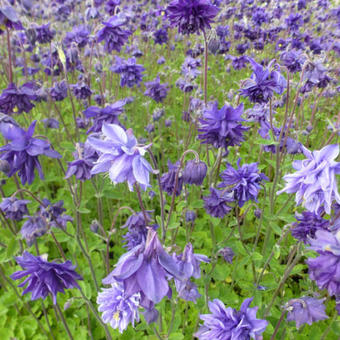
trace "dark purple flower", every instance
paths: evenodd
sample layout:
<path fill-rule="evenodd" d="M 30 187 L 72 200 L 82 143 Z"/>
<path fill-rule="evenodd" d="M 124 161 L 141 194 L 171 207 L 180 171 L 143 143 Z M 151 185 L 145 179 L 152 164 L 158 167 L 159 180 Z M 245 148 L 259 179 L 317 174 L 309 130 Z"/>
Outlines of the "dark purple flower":
<path fill-rule="evenodd" d="M 31 247 L 33 244 L 36 238 L 41 236 L 45 234 L 48 230 L 47 226 L 47 222 L 45 218 L 38 212 L 33 216 L 29 216 L 22 226 L 20 233 L 23 239 L 25 239 L 28 246 Z"/>
<path fill-rule="evenodd" d="M 223 147 L 227 150 L 228 146 L 240 145 L 243 140 L 243 133 L 249 129 L 241 124 L 243 120 L 241 116 L 243 112 L 243 104 L 241 104 L 236 108 L 226 105 L 219 109 L 218 108 L 218 102 L 216 101 L 211 107 L 204 110 L 202 119 L 199 119 L 200 125 L 198 139 L 202 140 L 202 143 L 210 144 L 217 148 Z"/>
<path fill-rule="evenodd" d="M 114 329 L 118 328 L 120 333 L 124 332 L 128 326 L 131 321 L 133 328 L 135 321 L 139 322 L 139 313 L 138 309 L 140 300 L 140 294 L 138 293 L 134 294 L 130 296 L 126 296 L 123 288 L 123 284 L 117 281 L 111 284 L 111 288 L 103 288 L 101 292 L 98 293 L 97 299 L 97 303 L 99 306 L 98 311 L 103 313 L 102 318 L 103 322 L 110 325 Z"/>
<path fill-rule="evenodd" d="M 122 87 L 126 86 L 132 88 L 135 84 L 139 87 L 143 77 L 143 73 L 145 69 L 142 65 L 136 64 L 136 58 L 130 58 L 125 60 L 115 55 L 116 63 L 109 69 L 113 72 L 120 74 L 120 86 Z"/>
<path fill-rule="evenodd" d="M 268 22 L 268 15 L 265 10 L 264 8 L 257 7 L 254 11 L 252 15 L 252 21 L 256 24 L 254 25 L 260 26 L 264 23 Z"/>
<path fill-rule="evenodd" d="M 292 174 L 288 174 L 283 177 L 286 182 L 286 187 L 277 193 L 280 194 L 283 192 L 292 193 L 296 193 L 296 198 L 295 200 L 297 205 L 303 204 L 306 209 L 317 214 L 320 207 L 324 209 L 327 214 L 330 214 L 332 204 L 333 200 L 340 204 L 340 196 L 337 187 L 336 174 L 340 174 L 340 163 L 335 161 L 339 154 L 339 144 L 334 144 L 332 145 L 328 145 L 318 151 L 310 151 L 304 147 L 302 147 L 303 153 L 307 159 L 294 161 L 293 166 L 296 172 Z"/>
<path fill-rule="evenodd" d="M 23 216 L 28 214 L 27 204 L 31 202 L 28 200 L 19 200 L 15 197 L 9 197 L 7 198 L 3 198 L 3 200 L 0 204 L 0 210 L 5 214 L 6 218 L 16 221 L 19 221 L 23 219 Z"/>
<path fill-rule="evenodd" d="M 295 321 L 297 329 L 298 329 L 304 324 L 312 325 L 314 322 L 323 320 L 328 319 L 328 317 L 325 312 L 325 306 L 323 303 L 325 299 L 318 299 L 311 297 L 305 296 L 300 298 L 290 300 L 284 307 L 288 312 L 287 317 L 287 321 Z"/>
<path fill-rule="evenodd" d="M 59 153 L 51 149 L 50 143 L 42 139 L 33 138 L 36 122 L 34 120 L 27 131 L 15 126 L 9 126 L 1 131 L 4 137 L 11 142 L 0 148 L 0 159 L 5 160 L 9 163 L 11 169 L 8 175 L 9 177 L 18 172 L 18 174 L 21 179 L 22 184 L 26 183 L 31 184 L 34 179 L 34 170 L 37 168 L 40 178 L 43 179 L 42 169 L 38 157 L 40 155 L 45 155 L 54 158 L 59 158 L 61 157 Z"/>
<path fill-rule="evenodd" d="M 286 23 L 289 29 L 293 31 L 297 31 L 299 28 L 299 27 L 303 25 L 303 19 L 301 14 L 297 13 L 291 13 L 285 20 Z"/>
<path fill-rule="evenodd" d="M 287 67 L 290 72 L 294 73 L 298 72 L 302 70 L 303 62 L 304 64 L 304 59 L 299 52 L 293 51 L 295 50 L 289 50 L 291 51 L 284 52 L 282 53 L 280 58 L 283 62 L 283 65 Z"/>
<path fill-rule="evenodd" d="M 244 299 L 239 312 L 230 307 L 226 308 L 224 304 L 218 299 L 209 302 L 209 307 L 211 314 L 206 314 L 200 315 L 200 319 L 204 321 L 199 330 L 195 335 L 200 340 L 213 340 L 240 339 L 244 340 L 252 338 L 257 339 L 265 330 L 268 324 L 266 320 L 257 319 L 256 314 L 259 307 L 249 308 L 253 298 Z"/>
<path fill-rule="evenodd" d="M 258 103 L 267 103 L 272 97 L 274 92 L 282 94 L 287 85 L 285 78 L 276 70 L 272 70 L 272 66 L 274 62 L 274 60 L 270 62 L 267 68 L 264 68 L 260 65 L 256 63 L 253 59 L 248 57 L 248 59 L 251 64 L 254 71 L 250 79 L 248 79 L 244 82 L 243 87 L 240 91 L 241 95 L 245 97 L 248 97 L 251 102 Z M 278 67 L 276 64 L 274 67 Z"/>
<path fill-rule="evenodd" d="M 166 10 L 166 14 L 170 22 L 173 27 L 177 27 L 179 32 L 183 34 L 190 34 L 197 33 L 197 35 L 201 31 L 205 32 L 206 30 L 211 28 L 210 24 L 212 23 L 214 18 L 217 14 L 219 12 L 219 8 L 211 4 L 210 0 L 173 0 L 168 6 Z"/>
<path fill-rule="evenodd" d="M 145 221 L 143 212 L 139 212 L 132 215 L 128 218 L 126 222 L 121 228 L 128 228 L 128 231 L 123 237 L 127 243 L 123 246 L 130 250 L 139 245 L 145 243 L 148 231 L 147 227 L 150 220 L 149 214 L 147 211 L 146 214 L 149 219 L 146 223 Z"/>
<path fill-rule="evenodd" d="M 67 85 L 65 81 L 60 81 L 62 82 L 56 82 L 53 88 L 50 89 L 50 94 L 51 98 L 55 101 L 60 101 L 64 100 L 67 96 L 68 90 Z"/>
<path fill-rule="evenodd" d="M 29 113 L 35 105 L 31 101 L 36 99 L 34 89 L 32 83 L 27 83 L 18 88 L 16 86 L 14 83 L 10 83 L 8 87 L 1 93 L 0 100 L 0 111 L 4 113 L 9 115 L 14 114 L 20 114 L 24 112 Z"/>
<path fill-rule="evenodd" d="M 68 162 L 68 168 L 65 175 L 65 178 L 69 178 L 74 175 L 78 180 L 83 181 L 88 180 L 92 178 L 91 170 L 98 158 L 96 151 L 87 143 L 83 144 L 84 143 L 76 143 L 76 150 L 73 154 L 75 160 L 71 162 Z"/>
<path fill-rule="evenodd" d="M 162 84 L 161 85 L 159 76 L 158 75 L 155 79 L 149 82 L 145 82 L 144 85 L 146 86 L 146 90 L 144 93 L 144 95 L 149 97 L 156 101 L 157 103 L 162 102 L 166 98 L 168 91 L 168 84 Z"/>
<path fill-rule="evenodd" d="M 231 194 L 225 191 L 214 189 L 216 188 L 210 188 L 210 192 L 211 192 L 210 196 L 203 197 L 204 202 L 204 207 L 207 213 L 213 217 L 222 218 L 228 213 L 231 211 L 231 207 L 226 204 L 232 202 L 233 202 L 233 198 Z"/>
<path fill-rule="evenodd" d="M 13 273 L 10 277 L 14 280 L 20 279 L 26 276 L 29 276 L 18 286 L 21 287 L 27 285 L 23 293 L 23 295 L 29 292 L 33 293 L 30 299 L 35 300 L 40 298 L 45 299 L 50 294 L 52 294 L 54 304 L 56 304 L 56 298 L 58 292 L 64 293 L 64 289 L 80 288 L 76 280 L 82 280 L 82 277 L 74 270 L 75 266 L 72 265 L 71 261 L 67 261 L 63 263 L 49 262 L 41 256 L 37 257 L 25 251 L 21 257 L 16 257 L 16 261 L 24 270 Z"/>
<path fill-rule="evenodd" d="M 184 185 L 185 184 L 191 184 L 200 185 L 202 184 L 207 172 L 207 166 L 203 161 L 189 160 L 184 167 L 182 176 Z"/>
<path fill-rule="evenodd" d="M 116 16 L 112 16 L 107 22 L 103 22 L 104 27 L 97 34 L 97 42 L 105 41 L 105 48 L 106 52 L 110 53 L 114 50 L 120 52 L 123 45 L 127 42 L 131 32 L 122 28 L 126 22 L 125 20 Z"/>
<path fill-rule="evenodd" d="M 185 218 L 186 222 L 194 222 L 197 216 L 195 212 L 195 211 L 190 210 L 186 210 L 185 214 Z"/>
<path fill-rule="evenodd" d="M 110 284 L 114 281 L 118 281 L 122 283 L 124 292 L 126 297 L 132 296 L 134 294 L 141 293 L 141 304 L 144 308 L 143 302 L 156 303 L 160 302 L 165 296 L 171 293 L 167 278 L 170 275 L 180 279 L 182 278 L 180 271 L 178 266 L 171 256 L 165 252 L 158 238 L 157 234 L 153 229 L 149 229 L 147 239 L 145 244 L 140 244 L 122 256 L 117 263 L 115 268 L 103 281 L 104 284 Z"/>
<path fill-rule="evenodd" d="M 223 256 L 223 257 L 226 262 L 231 264 L 233 260 L 233 258 L 235 254 L 231 247 L 224 247 L 218 251 L 219 254 Z"/>
<path fill-rule="evenodd" d="M 37 41 L 41 44 L 43 44 L 50 43 L 53 39 L 55 35 L 56 32 L 55 31 L 50 29 L 50 23 L 49 23 L 38 26 L 34 28 L 34 29 L 36 33 L 36 41 Z"/>
<path fill-rule="evenodd" d="M 241 55 L 243 56 L 237 57 L 229 56 L 229 60 L 230 58 L 232 61 L 232 65 L 235 70 L 239 70 L 246 67 L 246 65 L 249 61 L 248 62 L 248 57 Z"/>
<path fill-rule="evenodd" d="M 86 99 L 91 96 L 92 92 L 89 87 L 85 82 L 79 82 L 79 83 L 72 85 L 73 94 L 77 99 L 82 100 Z"/>
<path fill-rule="evenodd" d="M 120 3 L 120 0 L 108 0 L 105 4 L 105 11 L 111 16 L 112 16 L 116 14 L 115 11 L 118 5 L 119 7 Z"/>
<path fill-rule="evenodd" d="M 229 164 L 227 164 L 227 169 L 219 175 L 221 176 L 223 182 L 218 187 L 225 188 L 232 193 L 234 199 L 238 201 L 239 207 L 243 206 L 246 201 L 252 200 L 257 202 L 257 197 L 260 189 L 260 185 L 263 180 L 268 180 L 268 178 L 258 170 L 257 163 L 245 164 L 240 167 L 240 159 L 238 159 L 237 165 L 239 169 L 235 169 Z"/>
<path fill-rule="evenodd" d="M 83 112 L 86 118 L 94 118 L 93 125 L 87 132 L 88 134 L 92 132 L 100 132 L 104 123 L 121 125 L 118 119 L 119 115 L 124 112 L 124 107 L 126 104 L 126 100 L 119 100 L 111 105 L 105 106 L 107 107 L 102 108 L 95 106 L 90 106 Z"/>
<path fill-rule="evenodd" d="M 178 160 L 177 162 L 173 164 L 169 161 L 168 162 L 168 172 L 163 174 L 161 177 L 161 187 L 163 191 L 167 192 L 167 194 L 171 196 L 173 193 L 175 189 L 176 175 L 179 170 L 180 163 Z M 178 178 L 176 188 L 176 196 L 179 196 L 182 190 L 183 184 L 183 180 L 182 175 L 179 171 Z"/>
<path fill-rule="evenodd" d="M 75 43 L 78 48 L 84 48 L 89 41 L 90 34 L 91 32 L 86 26 L 83 25 L 79 26 L 74 26 L 71 32 L 67 32 L 65 37 L 63 41 L 64 45 L 69 48 L 73 42 L 74 43 Z"/>
<path fill-rule="evenodd" d="M 168 35 L 167 28 L 165 27 L 162 28 L 157 30 L 153 33 L 154 41 L 155 44 L 161 44 L 159 45 L 166 44 L 168 41 Z"/>
<path fill-rule="evenodd" d="M 45 118 L 47 119 L 43 119 L 42 121 L 46 129 L 58 129 L 59 127 L 59 121 L 53 118 Z"/>
<path fill-rule="evenodd" d="M 308 244 L 311 238 L 315 238 L 315 234 L 317 230 L 328 230 L 329 225 L 329 221 L 322 218 L 319 210 L 317 214 L 313 212 L 305 211 L 300 214 L 296 214 L 296 218 L 298 222 L 294 222 L 292 225 L 293 227 L 291 231 L 292 236 L 298 240 Z"/>

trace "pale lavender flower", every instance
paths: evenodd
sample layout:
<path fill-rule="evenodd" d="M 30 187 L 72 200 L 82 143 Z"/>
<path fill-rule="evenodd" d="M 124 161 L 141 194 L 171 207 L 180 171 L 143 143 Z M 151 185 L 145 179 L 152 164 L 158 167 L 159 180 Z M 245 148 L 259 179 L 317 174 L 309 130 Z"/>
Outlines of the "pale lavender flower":
<path fill-rule="evenodd" d="M 109 324 L 112 328 L 116 329 L 118 328 L 120 333 L 124 332 L 128 326 L 130 322 L 134 328 L 134 323 L 139 321 L 139 312 L 138 310 L 140 298 L 139 292 L 128 297 L 125 295 L 122 283 L 118 282 L 111 283 L 111 288 L 103 288 L 101 292 L 99 292 L 97 299 L 97 304 L 99 304 L 98 312 L 103 312 L 102 317 L 103 323 Z"/>
<path fill-rule="evenodd" d="M 266 320 L 257 319 L 256 315 L 258 307 L 249 308 L 250 303 L 252 302 L 253 298 L 249 298 L 243 301 L 239 312 L 229 307 L 226 308 L 222 301 L 215 299 L 209 302 L 209 307 L 211 314 L 204 314 L 199 316 L 204 323 L 195 335 L 199 340 L 227 340 L 225 339 L 240 340 L 253 339 L 257 339 L 264 331 L 268 324 Z"/>
<path fill-rule="evenodd" d="M 113 124 L 108 124 L 104 123 L 102 129 L 103 139 L 99 139 L 92 136 L 88 137 L 88 143 L 101 154 L 91 171 L 91 174 L 97 174 L 103 172 L 108 172 L 111 180 L 114 184 L 127 181 L 130 191 L 133 191 L 133 184 L 138 183 L 144 191 L 149 185 L 149 173 L 153 171 L 151 166 L 143 156 L 149 146 L 143 146 L 139 145 L 131 129 L 125 131 L 120 126 Z"/>
<path fill-rule="evenodd" d="M 290 300 L 285 306 L 285 308 L 288 312 L 287 317 L 287 321 L 295 321 L 298 329 L 304 324 L 312 325 L 313 322 L 324 320 L 328 318 L 325 312 L 325 307 L 323 303 L 325 299 L 318 299 L 306 296 L 299 298 Z"/>
<path fill-rule="evenodd" d="M 318 151 L 310 151 L 304 147 L 302 147 L 303 154 L 308 158 L 304 160 L 297 160 L 293 162 L 293 166 L 297 171 L 293 174 L 288 174 L 283 177 L 287 183 L 286 184 L 285 188 L 278 192 L 278 194 L 283 192 L 292 193 L 296 193 L 296 204 L 298 205 L 302 204 L 306 209 L 312 212 L 317 213 L 320 207 L 323 207 L 326 213 L 330 214 L 333 199 L 340 204 L 340 196 L 337 187 L 336 174 L 340 174 L 340 163 L 335 161 L 339 153 L 339 144 L 332 144 L 334 145 L 329 145 Z"/>

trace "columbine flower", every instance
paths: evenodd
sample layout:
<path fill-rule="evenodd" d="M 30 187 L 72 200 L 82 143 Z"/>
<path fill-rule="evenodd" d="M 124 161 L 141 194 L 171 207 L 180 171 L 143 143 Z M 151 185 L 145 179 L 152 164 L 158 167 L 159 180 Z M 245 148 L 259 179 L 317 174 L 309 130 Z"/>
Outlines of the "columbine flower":
<path fill-rule="evenodd" d="M 243 88 L 240 91 L 241 95 L 249 98 L 250 101 L 256 103 L 267 103 L 272 97 L 274 92 L 282 94 L 287 84 L 285 78 L 281 75 L 279 71 L 273 69 L 274 67 L 278 68 L 278 64 L 274 65 L 273 64 L 276 60 L 272 60 L 266 68 L 264 68 L 253 60 L 254 59 L 247 57 L 252 66 L 253 72 L 250 79 L 245 80 Z"/>
<path fill-rule="evenodd" d="M 23 216 L 28 214 L 27 204 L 31 202 L 28 200 L 19 200 L 15 197 L 7 197 L 9 198 L 4 198 L 2 202 L 0 204 L 0 210 L 2 210 L 6 217 L 7 218 L 15 221 L 19 221 L 23 219 Z"/>
<path fill-rule="evenodd" d="M 101 132 L 103 125 L 103 123 L 121 125 L 118 119 L 119 115 L 124 112 L 124 107 L 128 101 L 125 100 L 120 100 L 110 105 L 106 106 L 102 108 L 95 106 L 90 106 L 83 112 L 86 118 L 94 118 L 93 125 L 86 133 L 97 132 Z"/>
<path fill-rule="evenodd" d="M 210 188 L 210 192 L 211 192 L 210 196 L 204 197 L 202 198 L 205 202 L 204 207 L 205 208 L 207 213 L 212 216 L 215 217 L 222 218 L 228 213 L 231 211 L 231 207 L 227 205 L 227 202 L 232 202 L 233 200 L 232 195 L 226 191 L 218 190 L 214 188 Z"/>
<path fill-rule="evenodd" d="M 257 319 L 256 315 L 258 307 L 249 308 L 250 303 L 252 302 L 253 298 L 249 298 L 243 301 L 239 312 L 230 307 L 226 308 L 224 304 L 218 299 L 214 299 L 213 302 L 209 301 L 209 307 L 211 314 L 204 314 L 199 316 L 204 323 L 195 335 L 200 340 L 204 340 L 247 339 L 251 339 L 249 338 L 257 339 L 264 331 L 268 323 L 266 320 Z"/>
<path fill-rule="evenodd" d="M 287 183 L 284 189 L 283 189 L 277 193 L 279 194 L 283 192 L 292 193 L 296 193 L 296 198 L 295 200 L 297 205 L 302 204 L 307 210 L 316 213 L 322 205 L 327 214 L 330 214 L 332 202 L 334 200 L 340 204 L 340 196 L 338 192 L 335 175 L 340 173 L 340 163 L 335 161 L 339 153 L 339 145 L 333 144 L 334 145 L 329 145 L 318 151 L 311 152 L 303 146 L 302 148 L 303 154 L 308 158 L 304 160 L 297 160 L 293 162 L 293 166 L 297 171 L 293 174 L 288 174 L 283 177 Z"/>
<path fill-rule="evenodd" d="M 80 82 L 78 83 L 71 86 L 71 87 L 76 98 L 80 100 L 82 99 L 86 99 L 91 96 L 92 92 L 88 85 L 84 82 Z"/>
<path fill-rule="evenodd" d="M 14 83 L 10 83 L 8 87 L 3 91 L 0 97 L 0 111 L 5 113 L 9 115 L 14 114 L 20 114 L 24 112 L 28 113 L 33 109 L 35 105 L 30 101 L 36 99 L 35 92 L 33 88 L 32 83 L 27 83 L 23 85 L 18 89 Z"/>
<path fill-rule="evenodd" d="M 23 295 L 29 292 L 33 293 L 31 299 L 35 300 L 40 298 L 45 299 L 51 292 L 53 299 L 53 303 L 56 304 L 56 298 L 58 292 L 64 293 L 64 289 L 79 288 L 79 286 L 76 280 L 82 280 L 82 277 L 74 270 L 75 266 L 72 265 L 71 261 L 67 261 L 63 263 L 49 262 L 42 257 L 37 257 L 25 251 L 21 257 L 17 257 L 15 258 L 17 262 L 24 270 L 13 273 L 10 277 L 14 280 L 20 279 L 26 276 L 29 276 L 18 286 L 21 287 L 27 286 L 23 293 Z"/>
<path fill-rule="evenodd" d="M 22 184 L 26 183 L 31 184 L 34 179 L 34 169 L 37 168 L 40 178 L 44 178 L 38 156 L 43 155 L 54 158 L 60 158 L 59 153 L 51 149 L 49 142 L 33 137 L 36 121 L 33 121 L 27 131 L 24 130 L 19 127 L 9 125 L 1 131 L 5 138 L 11 141 L 11 142 L 0 148 L 0 159 L 6 160 L 10 165 L 11 170 L 8 174 L 9 177 L 18 171 L 18 174 L 21 179 Z"/>
<path fill-rule="evenodd" d="M 116 16 L 112 16 L 107 22 L 103 22 L 104 27 L 97 34 L 97 41 L 100 42 L 105 40 L 105 48 L 106 52 L 110 53 L 114 50 L 120 52 L 123 45 L 127 42 L 131 32 L 122 28 L 125 24 L 125 20 Z"/>
<path fill-rule="evenodd" d="M 80 49 L 85 47 L 89 40 L 90 31 L 89 30 L 86 26 L 82 25 L 74 27 L 73 28 L 71 32 L 67 32 L 63 41 L 64 45 L 69 48 L 72 44 L 73 43 L 75 43 Z"/>
<path fill-rule="evenodd" d="M 297 299 L 293 299 L 288 302 L 285 306 L 285 308 L 288 312 L 287 317 L 287 321 L 296 321 L 296 327 L 299 329 L 302 324 L 306 324 L 312 325 L 313 322 L 320 321 L 328 318 L 325 312 L 325 307 L 323 303 L 325 299 L 318 299 L 306 296 Z"/>
<path fill-rule="evenodd" d="M 143 212 L 139 212 L 132 215 L 128 218 L 126 222 L 121 228 L 128 228 L 128 231 L 123 237 L 127 243 L 127 244 L 123 246 L 125 247 L 129 250 L 130 250 L 146 241 L 147 233 L 148 232 L 147 225 L 148 221 L 145 221 Z M 150 221 L 149 213 L 147 211 L 146 214 Z"/>
<path fill-rule="evenodd" d="M 163 174 L 160 181 L 162 190 L 166 192 L 167 192 L 167 194 L 171 196 L 172 195 L 175 188 L 175 184 L 176 174 L 179 169 L 180 163 L 178 160 L 177 162 L 173 164 L 169 161 L 168 162 L 168 166 L 169 170 L 168 172 Z M 177 182 L 176 191 L 176 196 L 179 196 L 182 190 L 183 184 L 183 179 L 181 173 L 179 173 Z"/>
<path fill-rule="evenodd" d="M 134 328 L 135 321 L 139 322 L 139 314 L 138 310 L 140 298 L 139 292 L 128 297 L 125 295 L 122 283 L 118 282 L 111 283 L 111 288 L 104 288 L 98 295 L 97 300 L 97 304 L 99 304 L 98 312 L 103 312 L 102 317 L 104 323 L 109 324 L 112 328 L 117 329 L 118 327 L 120 334 L 127 328 L 130 321 Z"/>
<path fill-rule="evenodd" d="M 18 18 L 17 14 L 13 8 L 14 7 L 9 6 L 5 6 L 0 8 L 0 26 L 4 25 L 10 29 L 23 30 L 23 27 L 21 23 Z M 1 28 L 0 31 L 1 33 Z"/>
<path fill-rule="evenodd" d="M 44 25 L 34 27 L 34 30 L 36 34 L 36 40 L 41 44 L 50 43 L 53 39 L 56 33 L 55 31 L 50 29 L 50 23 L 46 23 L 48 24 L 42 24 Z"/>
<path fill-rule="evenodd" d="M 210 263 L 209 257 L 199 254 L 194 254 L 192 244 L 188 243 L 185 247 L 183 253 L 178 255 L 177 256 L 174 252 L 173 257 L 174 261 L 178 264 L 180 270 L 183 275 L 183 279 L 174 279 L 177 292 L 179 297 L 185 300 L 195 302 L 200 296 L 197 290 L 197 286 L 192 282 L 190 281 L 191 277 L 198 279 L 201 275 L 200 266 L 200 262 Z"/>
<path fill-rule="evenodd" d="M 318 230 L 315 234 L 315 239 L 309 239 L 310 249 L 314 250 L 320 255 L 316 258 L 310 258 L 306 260 L 306 262 L 309 268 L 309 275 L 311 279 L 316 281 L 317 286 L 321 289 L 327 289 L 330 295 L 340 296 L 340 283 L 338 278 L 340 269 L 340 234 L 339 230 L 336 234 L 322 230 Z"/>
<path fill-rule="evenodd" d="M 166 13 L 168 18 L 170 22 L 173 27 L 177 27 L 180 33 L 187 34 L 200 33 L 200 31 L 206 31 L 207 28 L 211 28 L 210 24 L 212 23 L 214 18 L 217 14 L 219 12 L 219 8 L 211 4 L 210 0 L 174 0 L 167 6 Z"/>
<path fill-rule="evenodd" d="M 83 144 L 84 143 L 76 143 L 76 150 L 73 154 L 75 160 L 71 162 L 68 162 L 68 168 L 65 177 L 67 179 L 74 175 L 78 180 L 83 181 L 88 180 L 92 177 L 91 170 L 98 158 L 96 151 L 87 143 Z"/>
<path fill-rule="evenodd" d="M 207 166 L 203 161 L 189 160 L 186 164 L 184 168 L 182 176 L 183 180 L 183 183 L 188 184 L 190 184 L 201 185 L 203 182 L 207 172 Z"/>
<path fill-rule="evenodd" d="M 26 240 L 28 246 L 31 247 L 33 244 L 36 238 L 41 236 L 45 234 L 47 231 L 47 221 L 39 212 L 33 216 L 28 216 L 27 220 L 24 223 L 20 231 L 22 238 Z"/>
<path fill-rule="evenodd" d="M 132 88 L 135 84 L 139 87 L 143 77 L 142 73 L 146 70 L 142 65 L 136 64 L 136 58 L 129 58 L 128 60 L 124 60 L 116 55 L 116 64 L 109 69 L 116 73 L 120 74 L 120 86 L 122 87 L 126 86 Z"/>
<path fill-rule="evenodd" d="M 198 138 L 204 143 L 210 144 L 217 148 L 223 147 L 227 150 L 228 146 L 240 145 L 243 140 L 243 133 L 249 129 L 249 128 L 242 126 L 241 121 L 244 121 L 241 117 L 243 110 L 243 104 L 241 104 L 235 109 L 231 106 L 224 105 L 219 111 L 217 100 L 212 107 L 204 110 L 202 119 L 199 119 L 200 125 Z"/>
<path fill-rule="evenodd" d="M 103 281 L 104 284 L 110 284 L 115 281 L 122 282 L 126 296 L 131 296 L 137 293 L 141 293 L 141 300 L 146 300 L 152 303 L 158 303 L 167 295 L 171 293 L 168 283 L 167 277 L 170 275 L 180 279 L 182 277 L 180 272 L 178 266 L 170 255 L 165 252 L 154 230 L 149 229 L 147 239 L 145 244 L 140 244 L 122 256 L 116 265 L 116 267 Z"/>
<path fill-rule="evenodd" d="M 143 156 L 149 146 L 141 146 L 137 144 L 137 141 L 131 129 L 124 131 L 120 126 L 113 124 L 109 124 L 103 123 L 102 131 L 104 138 L 102 139 L 95 138 L 91 136 L 87 139 L 90 145 L 101 154 L 95 165 L 91 170 L 91 174 L 95 174 L 103 172 L 109 172 L 109 177 L 114 184 L 127 181 L 130 191 L 133 191 L 133 186 L 137 181 L 143 190 L 150 186 L 149 181 L 149 172 L 153 171 L 151 166 Z"/>
<path fill-rule="evenodd" d="M 168 84 L 160 84 L 160 79 L 158 75 L 155 79 L 149 82 L 145 82 L 144 85 L 146 86 L 146 90 L 144 93 L 144 95 L 149 97 L 156 101 L 157 103 L 162 102 L 166 98 L 168 91 Z"/>
<path fill-rule="evenodd" d="M 239 206 L 242 207 L 244 203 L 250 200 L 257 201 L 257 197 L 260 189 L 260 183 L 264 180 L 269 180 L 264 174 L 260 173 L 257 167 L 257 163 L 245 164 L 240 168 L 240 158 L 237 163 L 238 169 L 239 170 L 235 170 L 230 164 L 227 164 L 227 169 L 219 175 L 221 176 L 223 182 L 218 186 L 222 188 L 227 188 L 227 190 L 233 194 L 234 199 L 238 201 Z"/>
<path fill-rule="evenodd" d="M 322 219 L 320 212 L 317 214 L 305 210 L 302 214 L 296 214 L 296 218 L 298 222 L 294 222 L 292 225 L 293 227 L 291 231 L 292 236 L 300 241 L 305 242 L 303 243 L 308 244 L 310 238 L 314 238 L 317 230 L 323 230 L 321 229 L 327 230 L 329 225 L 329 220 Z"/>
<path fill-rule="evenodd" d="M 231 264 L 233 260 L 233 258 L 235 254 L 231 247 L 224 247 L 218 251 L 218 254 L 222 255 L 224 259 L 226 262 Z"/>

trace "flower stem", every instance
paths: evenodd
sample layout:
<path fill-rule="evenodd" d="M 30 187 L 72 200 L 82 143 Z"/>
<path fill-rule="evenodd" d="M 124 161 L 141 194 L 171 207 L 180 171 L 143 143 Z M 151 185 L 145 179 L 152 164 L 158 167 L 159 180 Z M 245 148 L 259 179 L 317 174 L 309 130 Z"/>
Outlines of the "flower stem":
<path fill-rule="evenodd" d="M 271 340 L 275 340 L 276 335 L 283 320 L 286 312 L 286 310 L 283 310 L 279 319 L 278 323 L 277 323 L 273 333 L 270 339 Z"/>
<path fill-rule="evenodd" d="M 59 314 L 63 324 L 66 332 L 68 335 L 69 339 L 73 340 L 73 337 L 71 333 L 67 323 L 61 310 L 58 303 L 57 304 L 56 302 L 55 307 L 57 310 Z"/>
<path fill-rule="evenodd" d="M 7 36 L 7 45 L 8 53 L 9 71 L 9 83 L 13 83 L 13 77 L 12 60 L 11 48 L 10 35 L 10 30 L 7 26 L 6 28 Z"/>
<path fill-rule="evenodd" d="M 207 104 L 207 80 L 208 62 L 208 46 L 206 34 L 204 30 L 203 29 L 204 45 L 204 101 L 206 106 Z"/>

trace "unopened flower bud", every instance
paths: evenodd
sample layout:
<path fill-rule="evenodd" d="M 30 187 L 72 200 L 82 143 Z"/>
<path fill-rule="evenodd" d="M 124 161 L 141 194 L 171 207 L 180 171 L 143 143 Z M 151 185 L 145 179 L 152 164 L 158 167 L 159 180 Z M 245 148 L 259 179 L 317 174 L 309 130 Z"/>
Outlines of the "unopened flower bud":
<path fill-rule="evenodd" d="M 207 172 L 207 167 L 205 163 L 201 161 L 191 160 L 189 161 L 188 161 L 183 171 L 183 180 L 185 184 L 191 184 L 200 185 L 202 184 Z"/>

